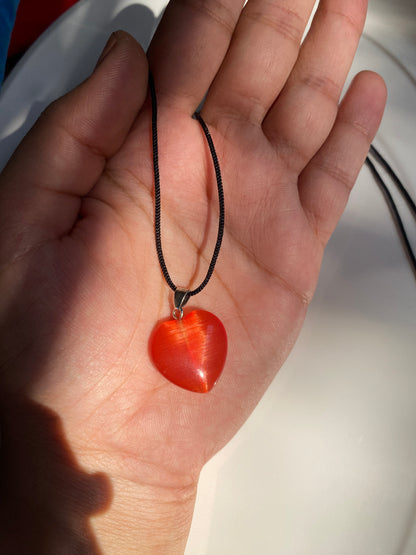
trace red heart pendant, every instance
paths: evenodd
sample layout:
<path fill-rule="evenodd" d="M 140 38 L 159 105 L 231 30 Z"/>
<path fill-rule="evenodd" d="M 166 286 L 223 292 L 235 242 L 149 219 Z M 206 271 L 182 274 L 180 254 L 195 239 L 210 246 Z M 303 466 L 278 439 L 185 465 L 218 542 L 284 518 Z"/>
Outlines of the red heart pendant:
<path fill-rule="evenodd" d="M 170 320 L 162 323 L 155 328 L 150 340 L 150 350 L 153 361 L 158 370 L 170 381 L 176 385 L 193 392 L 205 393 L 212 389 L 222 372 L 226 357 L 227 349 L 227 337 L 225 329 L 221 321 L 212 313 L 202 310 L 194 310 L 180 320 Z"/>

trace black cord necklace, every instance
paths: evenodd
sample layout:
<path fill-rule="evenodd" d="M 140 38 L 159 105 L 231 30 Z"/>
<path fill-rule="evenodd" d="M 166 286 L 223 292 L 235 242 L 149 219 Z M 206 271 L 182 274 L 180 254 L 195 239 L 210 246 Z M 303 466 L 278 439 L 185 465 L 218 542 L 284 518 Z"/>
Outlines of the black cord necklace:
<path fill-rule="evenodd" d="M 407 257 L 415 278 L 416 278 L 416 257 L 414 253 L 399 211 L 391 193 L 386 183 L 379 172 L 376 167 L 376 163 L 380 164 L 383 169 L 385 170 L 392 180 L 398 191 L 405 201 L 414 220 L 416 220 L 416 205 L 401 181 L 390 165 L 375 147 L 371 144 L 369 154 L 365 161 L 371 173 L 382 193 L 388 206 Z"/>
<path fill-rule="evenodd" d="M 195 296 L 205 288 L 212 276 L 220 250 L 224 233 L 225 209 L 223 186 L 219 162 L 212 138 L 208 128 L 200 113 L 195 113 L 194 118 L 199 122 L 207 141 L 215 171 L 219 203 L 219 218 L 217 238 L 212 257 L 205 277 L 198 287 L 193 290 L 177 287 L 174 283 L 168 271 L 163 253 L 161 237 L 161 201 L 157 120 L 157 100 L 155 86 L 152 75 L 149 73 L 149 85 L 152 108 L 152 136 L 155 201 L 155 237 L 157 254 L 162 273 L 168 285 L 174 292 L 173 320 L 169 320 L 158 325 L 151 336 L 150 349 L 153 361 L 158 370 L 171 382 L 185 389 L 196 392 L 206 392 L 212 389 L 222 372 L 227 352 L 227 338 L 225 329 L 221 321 L 212 313 L 202 310 L 194 310 L 184 317 L 183 309 L 191 296 Z"/>
<path fill-rule="evenodd" d="M 152 134 L 153 156 L 154 181 L 155 195 L 155 230 L 156 248 L 160 265 L 164 278 L 171 289 L 175 292 L 183 290 L 175 285 L 172 280 L 168 271 L 164 258 L 161 240 L 161 207 L 160 178 L 158 152 L 157 113 L 157 100 L 153 77 L 149 73 L 149 84 L 152 106 Z M 221 246 L 224 231 L 225 215 L 225 210 L 223 186 L 221 173 L 218 159 L 212 138 L 208 128 L 200 113 L 196 112 L 194 117 L 200 124 L 205 135 L 211 155 L 215 171 L 217 185 L 219 204 L 219 218 L 217 238 L 214 250 L 208 270 L 204 279 L 200 285 L 192 290 L 186 290 L 186 300 L 182 302 L 181 307 L 183 307 L 189 298 L 201 292 L 208 283 L 213 273 Z"/>

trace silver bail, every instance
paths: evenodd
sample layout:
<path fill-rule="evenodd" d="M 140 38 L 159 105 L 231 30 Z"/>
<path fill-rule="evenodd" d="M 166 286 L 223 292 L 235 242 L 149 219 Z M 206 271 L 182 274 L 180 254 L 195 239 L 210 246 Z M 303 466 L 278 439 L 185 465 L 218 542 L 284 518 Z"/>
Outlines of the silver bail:
<path fill-rule="evenodd" d="M 174 307 L 172 315 L 174 319 L 179 320 L 183 318 L 183 308 L 188 301 L 190 297 L 190 292 L 188 289 L 177 287 L 174 293 Z"/>

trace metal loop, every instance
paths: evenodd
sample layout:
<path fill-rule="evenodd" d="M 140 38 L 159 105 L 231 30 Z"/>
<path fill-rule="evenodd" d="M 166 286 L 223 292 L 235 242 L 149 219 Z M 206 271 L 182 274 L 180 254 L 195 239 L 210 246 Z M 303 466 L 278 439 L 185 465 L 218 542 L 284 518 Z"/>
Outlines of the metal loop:
<path fill-rule="evenodd" d="M 183 310 L 184 309 L 175 307 L 173 310 L 172 315 L 172 317 L 176 320 L 182 320 L 183 316 Z"/>

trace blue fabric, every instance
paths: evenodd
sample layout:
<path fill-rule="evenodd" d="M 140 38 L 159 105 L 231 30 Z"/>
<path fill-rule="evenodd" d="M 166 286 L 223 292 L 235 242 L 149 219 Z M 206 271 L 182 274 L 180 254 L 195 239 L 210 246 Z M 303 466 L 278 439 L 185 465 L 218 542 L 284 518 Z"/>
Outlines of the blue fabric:
<path fill-rule="evenodd" d="M 15 21 L 17 9 L 20 0 L 0 0 L 0 85 L 4 78 L 5 65 L 6 63 L 8 50 L 11 34 Z"/>

